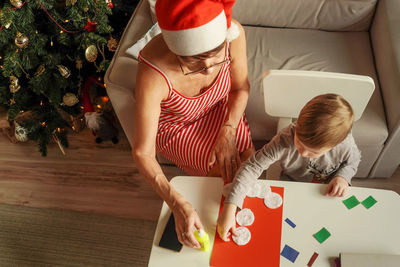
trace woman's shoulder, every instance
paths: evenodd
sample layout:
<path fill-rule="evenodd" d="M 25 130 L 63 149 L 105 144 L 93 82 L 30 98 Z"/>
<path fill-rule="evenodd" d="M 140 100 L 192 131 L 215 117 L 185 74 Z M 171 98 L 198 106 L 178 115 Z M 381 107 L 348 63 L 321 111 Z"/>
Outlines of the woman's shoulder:
<path fill-rule="evenodd" d="M 156 65 L 159 63 L 163 64 L 164 61 L 170 57 L 170 51 L 167 46 L 163 39 L 161 33 L 150 40 L 142 50 L 141 53 L 141 57 Z"/>

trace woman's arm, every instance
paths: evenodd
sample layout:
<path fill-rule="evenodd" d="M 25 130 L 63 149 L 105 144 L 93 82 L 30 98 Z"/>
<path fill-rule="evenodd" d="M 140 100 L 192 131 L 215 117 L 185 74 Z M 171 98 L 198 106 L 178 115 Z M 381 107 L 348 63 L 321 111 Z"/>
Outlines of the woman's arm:
<path fill-rule="evenodd" d="M 230 46 L 231 62 L 231 77 L 232 85 L 229 97 L 228 106 L 228 114 L 226 119 L 225 124 L 229 124 L 236 127 L 241 119 L 244 113 L 246 107 L 249 94 L 250 90 L 250 86 L 248 76 L 248 71 L 246 49 L 246 44 L 245 33 L 243 28 L 239 22 L 232 20 L 232 22 L 237 24 L 240 31 L 239 37 L 232 41 Z"/>
<path fill-rule="evenodd" d="M 227 108 L 228 109 L 227 116 L 224 123 L 221 128 L 214 147 L 213 153 L 211 157 L 211 164 L 215 159 L 219 166 L 222 177 L 226 181 L 231 181 L 240 165 L 240 159 L 239 154 L 236 148 L 236 129 L 244 113 L 247 104 L 250 88 L 248 77 L 245 34 L 242 26 L 236 21 L 232 21 L 232 23 L 236 23 L 240 31 L 240 35 L 230 43 L 231 67 L 231 88 Z"/>
<path fill-rule="evenodd" d="M 191 204 L 171 186 L 163 172 L 155 157 L 156 153 L 155 145 L 159 118 L 161 110 L 160 105 L 161 101 L 168 96 L 168 88 L 165 82 L 161 76 L 149 67 L 143 63 L 139 63 L 135 92 L 136 104 L 134 135 L 132 154 L 135 162 L 140 172 L 151 185 L 156 192 L 168 205 L 173 212 L 175 217 L 177 234 L 180 242 L 190 247 L 198 247 L 200 246 L 193 234 L 193 226 L 199 228 L 203 227 L 197 214 Z M 185 233 L 184 237 L 181 233 Z"/>

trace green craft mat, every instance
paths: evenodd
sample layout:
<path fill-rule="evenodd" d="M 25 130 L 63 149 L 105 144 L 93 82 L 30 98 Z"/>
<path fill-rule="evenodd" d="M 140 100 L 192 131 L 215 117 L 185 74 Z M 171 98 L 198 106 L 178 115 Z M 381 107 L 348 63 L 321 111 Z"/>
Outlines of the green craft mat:
<path fill-rule="evenodd" d="M 348 209 L 352 209 L 353 208 L 359 204 L 360 204 L 360 203 L 357 198 L 354 195 L 349 198 L 345 200 L 343 200 L 343 202 Z"/>
<path fill-rule="evenodd" d="M 324 227 L 322 229 L 313 235 L 317 240 L 319 243 L 323 243 L 325 240 L 331 236 L 330 232 Z"/>
<path fill-rule="evenodd" d="M 376 202 L 377 204 L 377 200 L 376 200 L 371 196 L 370 196 L 363 201 L 361 203 L 364 207 L 368 209 L 374 205 Z"/>

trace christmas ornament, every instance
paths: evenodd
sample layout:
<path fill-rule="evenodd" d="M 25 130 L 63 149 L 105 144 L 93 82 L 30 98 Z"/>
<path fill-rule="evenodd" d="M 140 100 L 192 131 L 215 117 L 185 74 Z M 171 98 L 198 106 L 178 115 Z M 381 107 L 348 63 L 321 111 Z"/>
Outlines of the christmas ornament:
<path fill-rule="evenodd" d="M 112 0 L 106 0 L 107 5 L 112 9 L 114 7 L 114 3 L 113 5 Z"/>
<path fill-rule="evenodd" d="M 83 61 L 79 59 L 76 61 L 76 68 L 80 70 L 83 66 Z"/>
<path fill-rule="evenodd" d="M 98 50 L 96 46 L 95 45 L 91 45 L 87 47 L 85 51 L 85 56 L 86 60 L 90 62 L 94 62 L 97 58 L 98 54 Z"/>
<path fill-rule="evenodd" d="M 22 0 L 10 0 L 10 2 L 13 6 L 18 8 L 22 6 L 23 2 Z"/>
<path fill-rule="evenodd" d="M 21 142 L 25 142 L 28 141 L 28 133 L 27 129 L 18 124 L 15 120 L 14 122 L 15 126 L 15 136 L 17 140 Z"/>
<path fill-rule="evenodd" d="M 83 8 L 84 12 L 88 12 L 89 8 L 87 7 L 85 7 Z"/>
<path fill-rule="evenodd" d="M 27 47 L 29 42 L 29 38 L 26 35 L 19 32 L 18 31 L 15 39 L 15 42 L 16 46 L 23 49 Z"/>
<path fill-rule="evenodd" d="M 108 46 L 109 51 L 114 52 L 117 50 L 118 44 L 117 40 L 112 37 L 111 36 L 107 43 L 107 48 Z"/>
<path fill-rule="evenodd" d="M 87 23 L 84 27 L 85 30 L 86 28 L 87 32 L 92 32 L 96 31 L 97 27 L 97 22 L 91 22 L 89 19 Z"/>
<path fill-rule="evenodd" d="M 19 81 L 18 78 L 12 75 L 12 76 L 8 77 L 10 78 L 10 83 L 9 88 L 11 93 L 15 93 L 22 87 L 19 85 Z"/>
<path fill-rule="evenodd" d="M 71 72 L 68 68 L 62 65 L 57 65 L 59 71 L 62 76 L 62 77 L 67 78 L 70 76 Z"/>
<path fill-rule="evenodd" d="M 96 143 L 100 143 L 106 140 L 111 140 L 114 144 L 118 143 L 118 130 L 113 124 L 110 120 L 105 113 L 101 112 L 102 113 L 96 112 L 87 112 L 86 114 L 85 112 L 85 117 L 86 123 L 88 128 L 92 130 L 97 137 L 95 140 Z"/>
<path fill-rule="evenodd" d="M 37 69 L 35 73 L 35 76 L 39 76 L 45 72 L 45 65 L 43 64 L 41 64 Z"/>
<path fill-rule="evenodd" d="M 77 96 L 75 94 L 71 93 L 66 93 L 63 97 L 63 104 L 67 106 L 73 106 L 79 102 L 79 100 Z"/>
<path fill-rule="evenodd" d="M 73 6 L 77 1 L 78 0 L 66 0 L 66 6 Z"/>

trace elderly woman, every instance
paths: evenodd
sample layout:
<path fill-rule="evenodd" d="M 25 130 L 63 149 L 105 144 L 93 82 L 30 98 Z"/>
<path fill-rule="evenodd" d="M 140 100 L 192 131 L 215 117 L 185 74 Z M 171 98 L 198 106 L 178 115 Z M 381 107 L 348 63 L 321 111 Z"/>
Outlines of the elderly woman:
<path fill-rule="evenodd" d="M 231 181 L 240 163 L 254 153 L 249 128 L 244 114 L 249 92 L 245 38 L 243 29 L 238 22 L 231 23 L 231 11 L 234 1 L 188 0 L 158 0 L 156 6 L 156 15 L 162 33 L 153 38 L 139 54 L 139 67 L 135 92 L 136 100 L 136 115 L 133 145 L 133 157 L 141 173 L 151 184 L 154 189 L 166 202 L 174 214 L 179 242 L 190 247 L 200 247 L 193 234 L 194 228 L 203 228 L 200 220 L 192 205 L 170 185 L 155 157 L 157 152 L 173 162 L 190 175 L 205 176 L 221 176 L 226 182 Z"/>

